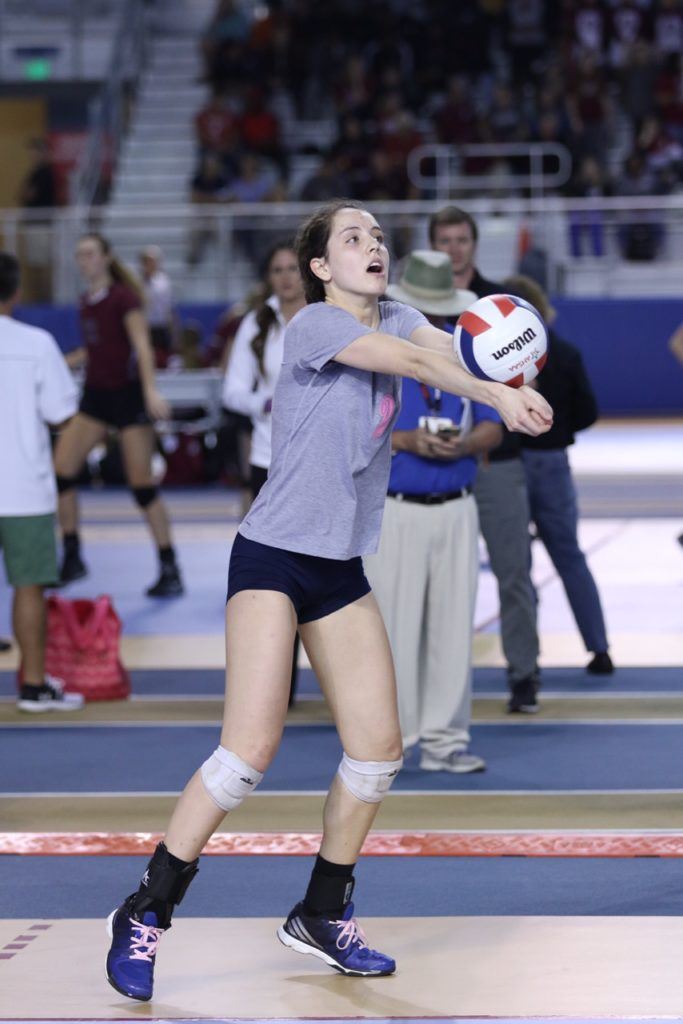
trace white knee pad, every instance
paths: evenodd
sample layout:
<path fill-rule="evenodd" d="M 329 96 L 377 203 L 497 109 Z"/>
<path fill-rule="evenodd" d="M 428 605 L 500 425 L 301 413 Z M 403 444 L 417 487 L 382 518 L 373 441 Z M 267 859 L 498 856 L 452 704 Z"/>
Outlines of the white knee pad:
<path fill-rule="evenodd" d="M 246 797 L 250 795 L 263 778 L 263 774 L 254 769 L 236 755 L 219 745 L 214 752 L 201 766 L 201 776 L 203 784 L 208 794 L 218 807 L 227 812 L 236 809 Z"/>
<path fill-rule="evenodd" d="M 396 761 L 387 762 L 363 761 L 354 760 L 344 753 L 338 769 L 338 774 L 346 787 L 355 797 L 364 802 L 371 803 L 380 803 L 388 791 L 403 764 L 403 758 Z"/>

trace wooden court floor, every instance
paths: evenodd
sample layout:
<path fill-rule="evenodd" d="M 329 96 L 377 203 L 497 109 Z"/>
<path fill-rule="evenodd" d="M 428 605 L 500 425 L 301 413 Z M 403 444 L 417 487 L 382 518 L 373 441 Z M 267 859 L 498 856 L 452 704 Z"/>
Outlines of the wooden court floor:
<path fill-rule="evenodd" d="M 0 852 L 0 1021 L 96 1021 L 371 1020 L 425 1021 L 429 1019 L 510 1021 L 683 1020 L 683 911 L 667 916 L 427 916 L 360 918 L 371 944 L 397 957 L 398 973 L 391 978 L 355 979 L 341 977 L 314 959 L 281 947 L 275 935 L 279 917 L 179 917 L 161 943 L 154 1000 L 146 1005 L 126 1000 L 109 987 L 103 975 L 107 941 L 103 920 L 91 918 L 2 917 L 2 856 Z M 659 427 L 610 424 L 590 432 L 572 455 L 587 484 L 592 517 L 582 523 L 582 537 L 603 596 L 619 665 L 682 667 L 681 606 L 683 554 L 674 542 L 683 520 L 670 482 L 680 462 L 683 422 Z M 207 586 L 224 588 L 224 556 L 216 569 L 216 553 L 234 531 L 236 501 L 226 530 L 223 505 L 210 496 L 174 499 L 177 534 L 192 586 L 186 604 L 150 625 L 137 577 L 129 581 L 139 552 L 148 555 L 145 533 L 126 495 L 85 505 L 85 535 L 94 565 L 91 584 L 99 592 L 126 555 L 131 566 L 120 579 L 123 616 L 139 624 L 125 635 L 124 657 L 131 668 L 215 668 L 223 662 L 222 609 L 213 617 Z M 414 792 L 389 796 L 378 820 L 380 829 L 471 829 L 484 838 L 507 828 L 543 837 L 563 829 L 628 830 L 642 839 L 649 830 L 664 830 L 683 840 L 682 792 L 507 792 Z M 130 833 L 162 830 L 175 797 L 142 792 L 133 795 L 89 793 L 85 763 L 83 793 L 3 793 L 0 771 L 0 831 L 6 835 L 91 832 Z M 543 698 L 546 721 L 571 725 L 579 720 L 672 722 L 682 719 L 683 696 L 619 693 L 617 675 L 614 694 L 578 700 L 562 696 Z M 319 828 L 321 794 L 260 792 L 221 833 L 312 832 Z M 542 552 L 535 551 L 535 575 L 541 589 L 542 660 L 545 666 L 581 666 L 586 660 L 552 569 Z M 179 701 L 146 701 L 86 711 L 92 727 L 216 720 L 217 701 L 193 702 L 189 693 Z M 476 664 L 501 666 L 492 580 L 483 573 L 477 611 Z M 485 724 L 501 720 L 500 698 L 478 697 L 474 719 Z M 325 706 L 309 704 L 294 714 L 324 723 Z M 0 704 L 0 729 L 14 729 L 13 708 Z M 14 655 L 0 657 L 0 668 L 13 669 Z M 31 873 L 25 872 L 26 900 L 31 903 Z M 268 871 L 268 857 L 260 857 L 259 870 Z M 56 867 L 50 880 L 61 884 Z"/>

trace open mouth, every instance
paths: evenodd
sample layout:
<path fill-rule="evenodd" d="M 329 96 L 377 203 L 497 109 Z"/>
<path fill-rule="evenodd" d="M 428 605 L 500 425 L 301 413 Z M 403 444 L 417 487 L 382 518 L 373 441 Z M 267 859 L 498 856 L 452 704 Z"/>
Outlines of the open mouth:
<path fill-rule="evenodd" d="M 372 262 L 368 267 L 366 272 L 381 275 L 384 273 L 384 267 L 381 261 L 377 260 Z"/>

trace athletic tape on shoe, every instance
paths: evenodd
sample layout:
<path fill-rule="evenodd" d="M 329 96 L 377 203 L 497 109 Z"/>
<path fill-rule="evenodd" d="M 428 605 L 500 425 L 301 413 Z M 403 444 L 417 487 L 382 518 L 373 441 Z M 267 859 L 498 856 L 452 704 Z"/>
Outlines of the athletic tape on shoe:
<path fill-rule="evenodd" d="M 212 755 L 201 765 L 201 778 L 208 795 L 224 811 L 231 811 L 238 807 L 246 797 L 250 795 L 263 778 L 263 773 L 257 771 L 229 750 L 219 745 Z"/>
<path fill-rule="evenodd" d="M 387 793 L 403 764 L 403 758 L 396 761 L 383 762 L 354 760 L 344 753 L 337 772 L 343 783 L 350 792 L 361 801 L 369 803 L 379 803 Z"/>

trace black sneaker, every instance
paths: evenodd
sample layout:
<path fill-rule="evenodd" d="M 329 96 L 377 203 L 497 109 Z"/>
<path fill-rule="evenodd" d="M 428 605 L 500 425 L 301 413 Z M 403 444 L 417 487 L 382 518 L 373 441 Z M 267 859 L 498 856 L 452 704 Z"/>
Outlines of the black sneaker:
<path fill-rule="evenodd" d="M 88 572 L 87 566 L 83 561 L 78 553 L 71 552 L 65 553 L 63 559 L 59 574 L 59 584 L 64 585 L 85 577 Z"/>
<path fill-rule="evenodd" d="M 518 713 L 533 714 L 538 712 L 539 708 L 537 698 L 537 694 L 540 684 L 539 676 L 531 675 L 515 682 L 511 684 L 511 695 L 506 708 L 507 713 Z"/>
<path fill-rule="evenodd" d="M 67 712 L 81 710 L 85 702 L 81 694 L 64 692 L 62 681 L 52 676 L 46 675 L 45 680 L 42 686 L 22 685 L 17 702 L 17 708 L 21 711 L 31 713 L 43 713 L 55 711 Z"/>
<path fill-rule="evenodd" d="M 181 596 L 184 592 L 184 588 L 179 570 L 175 564 L 171 566 L 162 566 L 159 578 L 156 583 L 148 588 L 145 592 L 147 597 L 161 598 Z"/>
<path fill-rule="evenodd" d="M 602 675 L 609 675 L 614 673 L 615 669 L 614 665 L 610 656 L 607 652 L 597 652 L 586 667 L 586 671 L 591 674 Z"/>

